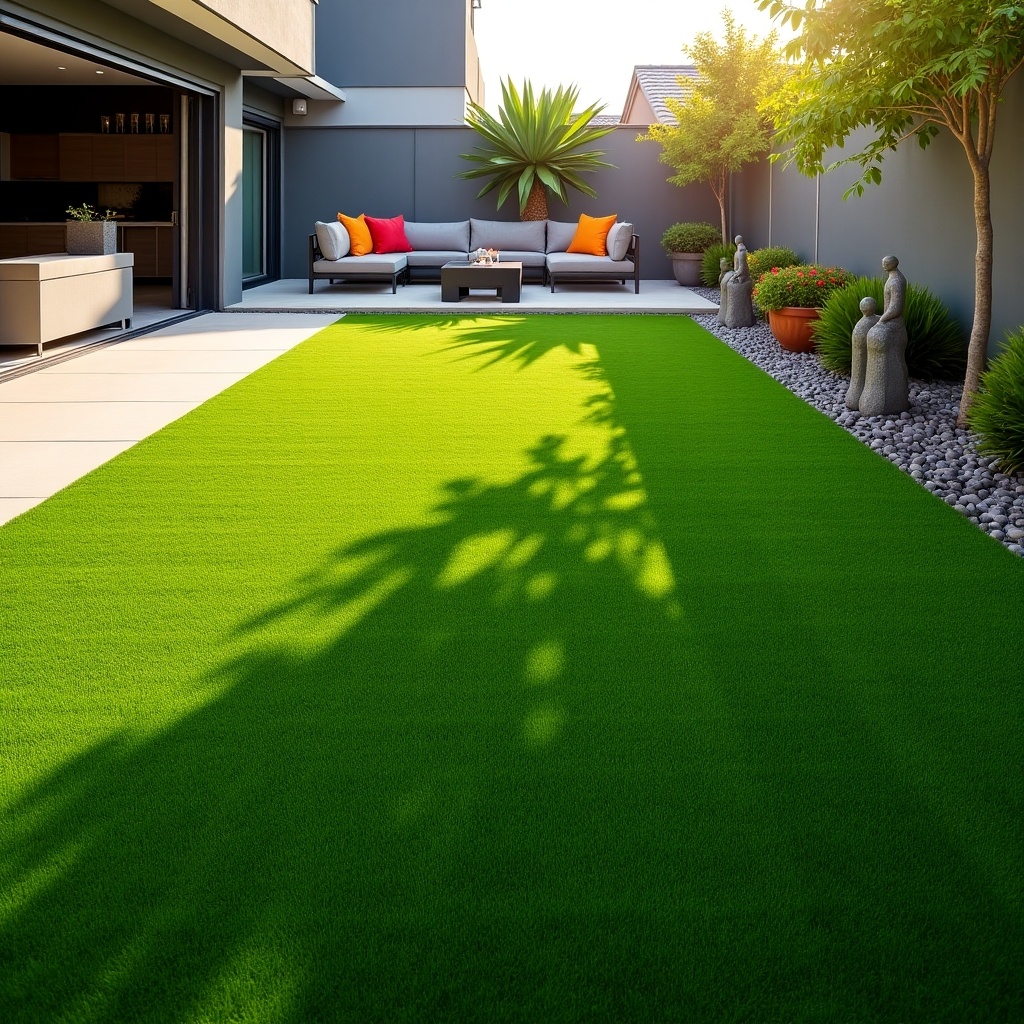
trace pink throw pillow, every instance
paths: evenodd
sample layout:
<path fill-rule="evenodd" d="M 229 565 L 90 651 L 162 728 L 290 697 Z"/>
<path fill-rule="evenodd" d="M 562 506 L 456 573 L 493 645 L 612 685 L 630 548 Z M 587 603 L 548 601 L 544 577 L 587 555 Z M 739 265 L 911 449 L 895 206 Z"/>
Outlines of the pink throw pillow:
<path fill-rule="evenodd" d="M 404 215 L 399 215 L 393 218 L 383 219 L 366 216 L 365 221 L 370 233 L 373 243 L 373 252 L 377 254 L 390 253 L 405 253 L 413 251 L 404 231 Z"/>

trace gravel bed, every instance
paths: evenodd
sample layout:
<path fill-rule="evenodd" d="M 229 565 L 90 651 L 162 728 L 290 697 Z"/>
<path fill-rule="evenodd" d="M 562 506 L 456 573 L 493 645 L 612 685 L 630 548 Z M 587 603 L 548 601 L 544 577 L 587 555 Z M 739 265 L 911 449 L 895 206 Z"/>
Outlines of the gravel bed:
<path fill-rule="evenodd" d="M 729 329 L 719 325 L 716 314 L 692 314 L 695 321 L 906 473 L 1018 556 L 1024 555 L 1024 479 L 997 472 L 991 460 L 977 452 L 975 435 L 956 426 L 962 383 L 910 381 L 910 410 L 895 416 L 868 417 L 847 409 L 844 400 L 849 380 L 823 367 L 813 354 L 790 353 L 779 346 L 763 321 L 744 329 Z M 695 292 L 717 303 L 718 289 L 694 288 Z"/>

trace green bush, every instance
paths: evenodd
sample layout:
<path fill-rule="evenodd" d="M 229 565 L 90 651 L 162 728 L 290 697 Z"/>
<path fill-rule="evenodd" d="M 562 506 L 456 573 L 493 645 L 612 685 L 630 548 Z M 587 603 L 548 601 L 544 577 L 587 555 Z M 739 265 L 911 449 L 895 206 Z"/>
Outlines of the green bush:
<path fill-rule="evenodd" d="M 737 246 L 733 243 L 723 244 L 719 242 L 705 250 L 701 268 L 701 279 L 706 287 L 717 287 L 721 273 L 720 262 L 722 258 L 727 258 L 731 267 Z"/>
<path fill-rule="evenodd" d="M 908 283 L 904 319 L 908 334 L 906 360 L 910 376 L 922 380 L 948 380 L 962 377 L 966 363 L 966 350 L 962 329 L 943 303 L 924 286 Z M 862 315 L 859 306 L 861 299 L 868 296 L 875 298 L 880 314 L 883 309 L 884 278 L 858 277 L 829 297 L 813 330 L 817 352 L 822 363 L 836 372 L 847 375 L 851 372 L 853 328 Z"/>
<path fill-rule="evenodd" d="M 969 425 L 980 435 L 978 448 L 982 453 L 994 457 L 1003 472 L 1015 474 L 1024 472 L 1024 327 L 1008 336 L 1005 348 L 992 361 L 988 370 L 982 374 L 979 391 L 975 396 L 968 412 Z"/>
<path fill-rule="evenodd" d="M 768 312 L 786 307 L 822 308 L 829 295 L 845 285 L 852 276 L 844 268 L 797 264 L 789 267 L 770 269 L 754 286 L 753 297 L 762 315 L 766 317 Z"/>
<path fill-rule="evenodd" d="M 685 222 L 671 225 L 663 234 L 661 242 L 667 252 L 703 253 L 712 245 L 721 244 L 721 230 L 706 222 L 697 223 Z"/>
<path fill-rule="evenodd" d="M 747 264 L 751 278 L 756 284 L 762 274 L 767 272 L 776 267 L 782 268 L 796 265 L 800 263 L 800 258 L 793 250 L 783 247 L 773 246 L 755 250 L 748 254 Z"/>

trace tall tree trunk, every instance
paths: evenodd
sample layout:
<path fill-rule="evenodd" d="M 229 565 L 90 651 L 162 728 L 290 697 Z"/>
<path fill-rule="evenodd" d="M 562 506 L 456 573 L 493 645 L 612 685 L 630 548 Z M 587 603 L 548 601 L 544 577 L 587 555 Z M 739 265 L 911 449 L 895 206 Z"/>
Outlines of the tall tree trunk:
<path fill-rule="evenodd" d="M 968 413 L 973 396 L 978 387 L 980 375 L 985 366 L 991 322 L 992 291 L 993 229 L 991 214 L 989 163 L 983 160 L 972 164 L 974 183 L 974 211 L 976 228 L 975 285 L 974 315 L 969 344 L 966 374 L 957 425 L 964 428 L 967 424 Z"/>
<path fill-rule="evenodd" d="M 535 177 L 525 206 L 521 214 L 521 221 L 527 221 L 546 220 L 549 215 L 548 205 L 545 188 L 539 178 Z"/>

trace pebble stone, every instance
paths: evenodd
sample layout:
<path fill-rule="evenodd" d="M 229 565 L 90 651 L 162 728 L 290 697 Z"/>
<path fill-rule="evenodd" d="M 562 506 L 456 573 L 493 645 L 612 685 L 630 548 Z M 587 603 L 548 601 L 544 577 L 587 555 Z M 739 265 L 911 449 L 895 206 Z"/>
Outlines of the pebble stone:
<path fill-rule="evenodd" d="M 956 426 L 963 383 L 910 380 L 910 410 L 899 414 L 870 417 L 847 409 L 844 402 L 849 380 L 823 367 L 813 353 L 790 353 L 779 346 L 764 322 L 758 319 L 753 327 L 730 329 L 718 324 L 716 313 L 690 315 L 700 325 L 899 468 L 1016 555 L 1024 557 L 1024 477 L 1003 475 L 976 447 L 976 436 Z M 719 289 L 693 288 L 699 294 L 717 303 Z"/>

